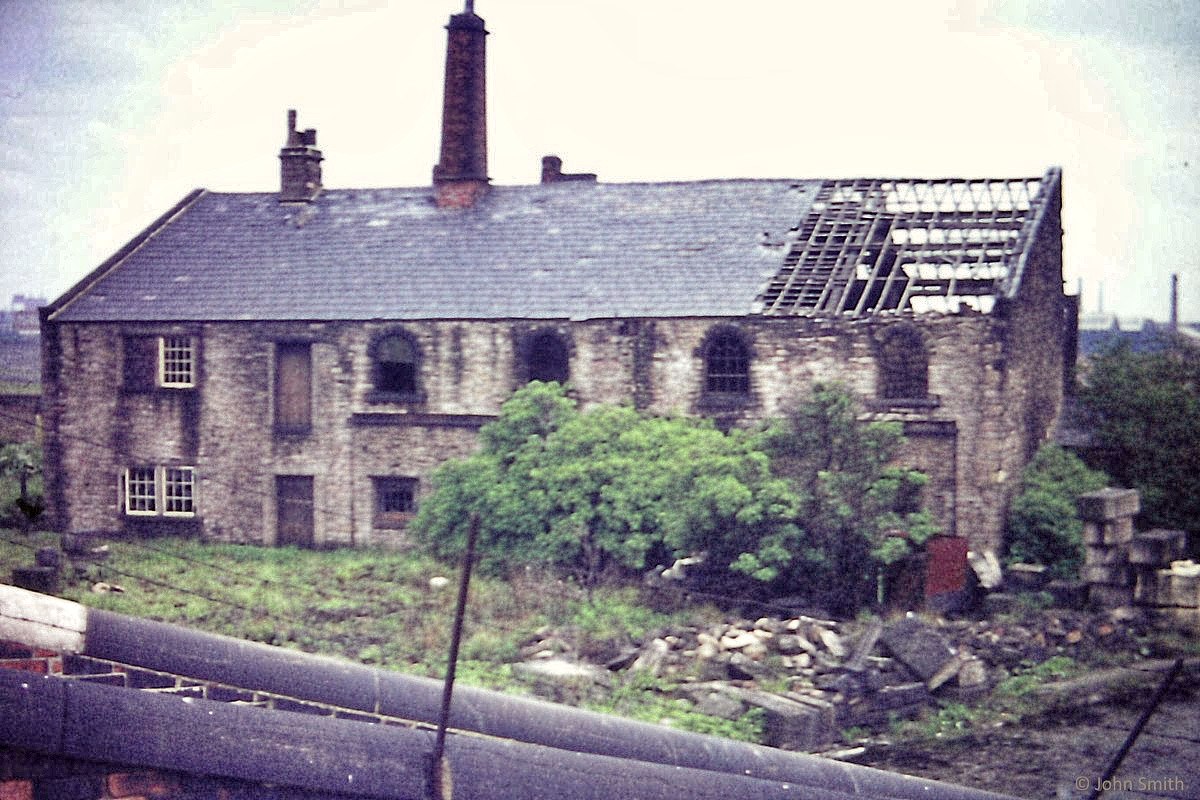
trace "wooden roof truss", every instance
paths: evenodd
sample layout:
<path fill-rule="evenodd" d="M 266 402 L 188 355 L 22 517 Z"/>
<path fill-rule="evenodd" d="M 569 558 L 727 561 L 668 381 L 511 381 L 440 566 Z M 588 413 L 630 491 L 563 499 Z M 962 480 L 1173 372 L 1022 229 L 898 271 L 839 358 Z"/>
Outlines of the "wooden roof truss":
<path fill-rule="evenodd" d="M 956 312 L 965 307 L 988 313 L 998 295 L 1014 281 L 1046 191 L 1044 178 L 967 180 L 851 179 L 824 181 L 802 222 L 786 234 L 784 262 L 758 298 L 763 315 L 870 314 L 911 310 L 917 312 Z"/>

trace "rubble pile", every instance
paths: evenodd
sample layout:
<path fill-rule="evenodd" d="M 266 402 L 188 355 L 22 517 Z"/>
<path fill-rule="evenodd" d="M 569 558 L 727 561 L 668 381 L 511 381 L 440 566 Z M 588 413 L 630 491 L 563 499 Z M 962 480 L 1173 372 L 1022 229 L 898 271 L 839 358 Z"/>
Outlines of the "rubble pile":
<path fill-rule="evenodd" d="M 820 750 L 834 743 L 841 730 L 852 726 L 882 729 L 893 719 L 914 717 L 937 699 L 967 701 L 980 698 L 1015 670 L 1030 667 L 1054 655 L 1137 649 L 1137 640 L 1130 619 L 1062 609 L 1025 612 L 1017 622 L 998 620 L 947 620 L 909 615 L 887 622 L 845 622 L 809 617 L 734 619 L 706 627 L 692 626 L 658 632 L 601 665 L 580 664 L 567 634 L 545 628 L 527 643 L 517 673 L 537 677 L 540 692 L 556 675 L 577 685 L 581 680 L 604 684 L 616 673 L 646 673 L 657 677 L 663 692 L 690 702 L 695 711 L 734 721 L 753 708 L 762 710 L 768 744 L 789 749 Z"/>

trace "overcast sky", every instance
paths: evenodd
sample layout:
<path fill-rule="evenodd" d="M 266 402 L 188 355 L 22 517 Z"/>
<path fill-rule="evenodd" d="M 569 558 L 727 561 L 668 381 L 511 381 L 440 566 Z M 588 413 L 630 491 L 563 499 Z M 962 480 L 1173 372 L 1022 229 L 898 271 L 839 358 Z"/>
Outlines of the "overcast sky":
<path fill-rule="evenodd" d="M 598 172 L 602 181 L 648 181 L 732 177 L 1013 177 L 1041 175 L 1052 164 L 1063 168 L 1067 288 L 1083 278 L 1083 310 L 1095 310 L 1102 282 L 1105 309 L 1129 316 L 1166 318 L 1170 273 L 1181 274 L 1183 318 L 1200 321 L 1200 4 L 1192 0 L 918 0 L 832 3 L 795 0 L 476 0 L 476 11 L 487 21 L 490 173 L 496 184 L 534 183 L 543 153 L 562 155 L 566 171 Z M 437 155 L 446 19 L 463 8 L 462 0 L 331 1 L 0 0 L 0 307 L 15 293 L 60 294 L 194 187 L 223 191 L 275 191 L 287 107 L 298 108 L 300 128 L 316 127 L 327 188 L 427 185 Z"/>

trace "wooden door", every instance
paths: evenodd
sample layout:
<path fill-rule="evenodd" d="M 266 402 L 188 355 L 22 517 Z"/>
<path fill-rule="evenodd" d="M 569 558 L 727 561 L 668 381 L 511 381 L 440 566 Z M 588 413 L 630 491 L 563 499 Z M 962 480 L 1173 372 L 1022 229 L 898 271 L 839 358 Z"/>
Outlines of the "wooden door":
<path fill-rule="evenodd" d="M 277 513 L 277 529 L 276 542 L 277 546 L 293 545 L 310 548 L 314 542 L 313 489 L 313 476 L 276 476 Z"/>

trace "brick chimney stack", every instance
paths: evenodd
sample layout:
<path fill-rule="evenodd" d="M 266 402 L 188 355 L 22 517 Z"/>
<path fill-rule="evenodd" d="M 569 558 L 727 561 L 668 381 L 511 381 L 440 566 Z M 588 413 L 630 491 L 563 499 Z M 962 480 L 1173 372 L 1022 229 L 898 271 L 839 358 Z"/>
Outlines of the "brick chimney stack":
<path fill-rule="evenodd" d="M 316 149 L 316 129 L 300 131 L 296 128 L 297 111 L 289 109 L 287 113 L 288 132 L 286 142 L 279 155 L 281 163 L 281 187 L 279 197 L 280 202 L 309 202 L 316 198 L 322 188 L 321 179 L 321 163 L 323 157 L 320 151 Z"/>
<path fill-rule="evenodd" d="M 541 184 L 564 182 L 589 182 L 594 183 L 598 180 L 596 173 L 562 173 L 562 159 L 554 155 L 547 155 L 542 158 Z"/>
<path fill-rule="evenodd" d="M 434 193 L 437 206 L 445 208 L 468 208 L 487 192 L 489 182 L 487 171 L 485 49 L 486 32 L 483 19 L 473 13 L 473 0 L 467 0 L 465 12 L 451 16 L 447 26 L 448 36 L 440 160 L 433 170 Z"/>

